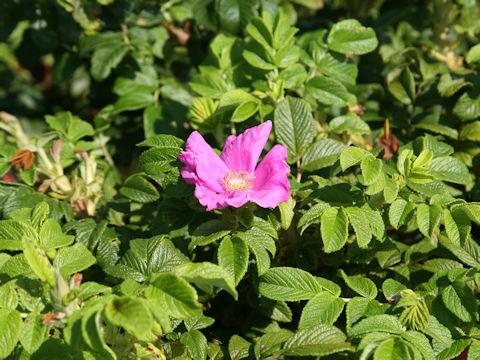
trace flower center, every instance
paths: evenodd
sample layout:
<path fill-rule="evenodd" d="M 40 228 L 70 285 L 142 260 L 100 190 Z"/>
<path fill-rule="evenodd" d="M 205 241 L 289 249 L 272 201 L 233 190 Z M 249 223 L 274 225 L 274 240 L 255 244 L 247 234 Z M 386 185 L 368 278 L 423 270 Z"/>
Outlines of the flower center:
<path fill-rule="evenodd" d="M 254 175 L 249 173 L 246 171 L 240 171 L 234 170 L 229 172 L 222 177 L 221 183 L 226 192 L 229 193 L 239 190 L 242 191 L 250 191 L 253 187 L 253 181 L 256 177 Z"/>

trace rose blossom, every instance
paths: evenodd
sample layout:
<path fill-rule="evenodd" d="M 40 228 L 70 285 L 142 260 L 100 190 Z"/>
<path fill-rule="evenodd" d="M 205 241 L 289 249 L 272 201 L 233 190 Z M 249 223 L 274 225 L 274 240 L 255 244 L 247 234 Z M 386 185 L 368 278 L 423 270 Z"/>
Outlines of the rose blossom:
<path fill-rule="evenodd" d="M 290 187 L 287 177 L 290 169 L 286 163 L 287 153 L 286 147 L 281 145 L 275 145 L 266 155 L 257 167 L 256 166 L 262 151 L 267 141 L 272 128 L 271 120 L 249 129 L 238 136 L 231 135 L 227 139 L 222 153 L 219 157 L 196 130 L 188 138 L 186 144 L 186 151 L 181 151 L 178 158 L 186 165 L 181 170 L 181 175 L 187 183 L 195 185 L 195 195 L 201 204 L 207 207 L 207 211 L 230 206 L 240 207 L 249 201 L 254 202 L 265 208 L 275 208 L 278 204 L 288 200 Z"/>

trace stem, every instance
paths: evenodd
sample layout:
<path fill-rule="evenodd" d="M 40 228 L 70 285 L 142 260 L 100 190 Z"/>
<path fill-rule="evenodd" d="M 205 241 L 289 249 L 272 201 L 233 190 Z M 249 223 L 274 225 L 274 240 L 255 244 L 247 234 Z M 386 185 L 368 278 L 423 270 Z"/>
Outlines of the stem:
<path fill-rule="evenodd" d="M 299 184 L 301 182 L 302 172 L 301 168 L 300 167 L 300 160 L 298 156 L 297 155 L 296 161 L 297 169 L 297 173 L 296 180 Z"/>
<path fill-rule="evenodd" d="M 128 33 L 128 28 L 126 24 L 124 23 L 122 23 L 121 26 L 122 34 L 124 42 L 129 46 L 131 50 L 135 50 L 135 48 L 132 44 L 128 36 L 127 31 Z"/>
<path fill-rule="evenodd" d="M 113 160 L 106 147 L 105 137 L 102 131 L 99 135 L 99 141 L 106 160 L 109 165 L 114 166 L 114 164 Z"/>
<path fill-rule="evenodd" d="M 0 129 L 1 129 L 10 134 L 14 136 L 16 136 L 15 132 L 8 126 L 5 124 L 1 122 L 0 123 Z"/>
<path fill-rule="evenodd" d="M 52 170 L 54 169 L 53 166 L 47 156 L 43 148 L 39 147 L 37 150 L 37 152 L 47 168 L 49 169 L 47 170 Z"/>

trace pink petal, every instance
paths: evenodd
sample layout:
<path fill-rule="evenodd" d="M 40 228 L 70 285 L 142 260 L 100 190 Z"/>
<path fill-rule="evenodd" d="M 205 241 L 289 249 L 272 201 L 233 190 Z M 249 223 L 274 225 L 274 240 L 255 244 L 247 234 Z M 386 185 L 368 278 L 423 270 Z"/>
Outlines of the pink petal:
<path fill-rule="evenodd" d="M 286 175 L 289 173 L 289 168 L 286 163 L 287 155 L 287 148 L 282 145 L 275 145 L 267 154 L 261 162 L 255 171 L 255 178 L 252 191 L 250 196 L 252 201 L 265 208 L 275 208 L 280 203 L 285 202 L 288 200 L 290 193 L 290 184 Z"/>
<path fill-rule="evenodd" d="M 185 164 L 185 166 L 181 168 L 180 172 L 185 181 L 189 184 L 195 184 L 198 178 L 197 177 L 195 173 L 195 157 L 193 153 L 185 151 L 181 151 L 178 157 L 179 160 Z"/>
<path fill-rule="evenodd" d="M 219 156 L 215 152 L 205 141 L 203 137 L 195 130 L 186 141 L 186 151 L 182 151 L 179 155 L 178 159 L 186 164 L 181 170 L 181 174 L 187 183 L 201 185 L 207 187 L 216 192 L 223 193 L 224 191 L 220 182 L 224 174 L 228 172 L 228 168 Z"/>
<path fill-rule="evenodd" d="M 221 208 L 225 208 L 229 206 L 237 207 L 237 208 L 242 206 L 249 201 L 249 193 L 244 192 L 240 191 L 236 191 L 229 195 L 225 193 L 218 193 L 206 187 L 197 184 L 195 191 L 195 195 L 198 199 L 201 205 L 206 206 L 208 211 Z"/>
<path fill-rule="evenodd" d="M 267 141 L 272 128 L 271 120 L 264 123 L 252 128 L 248 129 L 237 137 L 232 135 L 227 138 L 224 148 L 220 157 L 231 170 L 244 170 L 250 173 L 254 172 L 257 163 L 263 149 Z"/>

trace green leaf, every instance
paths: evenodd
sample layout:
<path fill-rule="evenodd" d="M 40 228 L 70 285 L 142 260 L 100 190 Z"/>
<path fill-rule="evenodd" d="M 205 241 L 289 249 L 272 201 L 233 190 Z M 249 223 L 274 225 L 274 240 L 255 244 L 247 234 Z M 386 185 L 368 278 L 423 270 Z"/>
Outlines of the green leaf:
<path fill-rule="evenodd" d="M 340 154 L 341 154 L 345 147 L 341 142 L 331 139 L 324 139 L 314 143 L 309 147 L 308 147 L 303 157 L 303 160 L 301 165 L 304 170 L 312 171 L 331 166 L 338 160 Z"/>
<path fill-rule="evenodd" d="M 17 251 L 22 249 L 22 237 L 25 236 L 34 239 L 36 238 L 36 231 L 32 227 L 27 224 L 23 222 L 12 220 L 0 220 L 0 250 L 8 250 Z"/>
<path fill-rule="evenodd" d="M 345 54 L 354 54 L 361 55 L 372 51 L 377 47 L 378 43 L 375 32 L 372 28 L 363 27 L 357 20 L 351 19 L 343 20 L 333 25 L 327 38 L 327 42 L 329 49 Z"/>
<path fill-rule="evenodd" d="M 336 79 L 347 83 L 351 85 L 355 85 L 358 73 L 358 67 L 353 61 L 348 59 L 344 56 L 336 53 L 332 53 L 315 45 L 312 54 L 316 65 L 321 73 Z"/>
<path fill-rule="evenodd" d="M 469 252 L 462 247 L 455 244 L 445 237 L 440 235 L 438 238 L 441 245 L 447 249 L 453 254 L 462 262 L 467 265 L 474 267 L 480 265 L 480 262 Z"/>
<path fill-rule="evenodd" d="M 142 176 L 137 174 L 134 174 L 125 180 L 124 185 L 120 189 L 120 193 L 125 196 L 131 200 L 141 203 L 145 203 L 152 202 L 159 199 L 159 194 L 156 188 Z"/>
<path fill-rule="evenodd" d="M 416 94 L 415 85 L 415 81 L 412 73 L 411 72 L 409 67 L 407 65 L 402 72 L 402 78 L 401 80 L 404 87 L 409 97 L 412 101 L 412 102 L 415 101 Z"/>
<path fill-rule="evenodd" d="M 380 360 L 411 359 L 411 351 L 406 344 L 402 341 L 397 340 L 393 338 L 388 338 L 379 344 L 375 351 L 374 355 L 373 360 Z"/>
<path fill-rule="evenodd" d="M 270 355 L 281 353 L 280 347 L 287 339 L 291 338 L 293 333 L 289 330 L 283 329 L 279 329 L 278 331 L 268 332 L 261 336 L 255 344 L 254 349 L 254 353 L 257 358 L 261 358 L 263 359 Z"/>
<path fill-rule="evenodd" d="M 194 316 L 184 320 L 184 323 L 188 331 L 194 330 L 198 330 L 206 328 L 212 325 L 215 321 L 215 319 L 204 315 L 203 314 L 199 314 L 199 315 Z"/>
<path fill-rule="evenodd" d="M 426 237 L 431 237 L 434 233 L 438 226 L 442 212 L 442 208 L 438 205 L 419 204 L 417 208 L 417 222 L 420 232 Z"/>
<path fill-rule="evenodd" d="M 204 246 L 223 238 L 229 234 L 232 230 L 232 225 L 224 221 L 214 219 L 203 223 L 193 231 L 192 235 L 192 239 L 189 245 L 190 248 L 194 248 L 196 246 Z"/>
<path fill-rule="evenodd" d="M 376 315 L 383 314 L 384 310 L 379 302 L 375 300 L 371 300 L 367 298 L 359 297 L 353 297 L 347 304 L 346 308 L 347 332 L 350 333 L 351 327 L 356 323 L 362 318 L 364 317 Z"/>
<path fill-rule="evenodd" d="M 150 334 L 153 326 L 153 319 L 149 310 L 141 299 L 124 296 L 120 297 L 115 297 L 106 305 L 104 310 L 106 318 L 114 325 L 124 328 L 129 333 L 139 339 L 146 340 Z"/>
<path fill-rule="evenodd" d="M 323 324 L 332 325 L 340 315 L 344 307 L 344 301 L 326 291 L 323 291 L 318 294 L 307 302 L 307 303 L 303 309 L 298 326 L 298 329 L 306 328 L 320 323 Z"/>
<path fill-rule="evenodd" d="M 363 183 L 366 185 L 370 185 L 378 181 L 378 179 L 382 172 L 383 163 L 380 159 L 376 159 L 373 155 L 368 155 L 362 159 L 360 164 L 362 172 L 363 178 Z"/>
<path fill-rule="evenodd" d="M 46 254 L 39 246 L 37 242 L 33 239 L 25 236 L 22 240 L 23 253 L 27 261 L 31 268 L 38 277 L 41 280 L 48 283 L 52 288 L 55 284 L 55 280 L 54 269 L 48 258 Z"/>
<path fill-rule="evenodd" d="M 336 117 L 330 121 L 329 126 L 330 131 L 337 134 L 344 132 L 351 135 L 366 134 L 370 134 L 370 129 L 369 125 L 365 122 L 358 116 L 354 114 L 349 114 L 345 115 Z"/>
<path fill-rule="evenodd" d="M 241 238 L 235 237 L 231 238 L 229 237 L 225 237 L 220 244 L 218 251 L 218 263 L 223 268 L 235 279 L 235 285 L 237 285 L 243 277 L 247 271 L 249 254 L 247 245 Z"/>
<path fill-rule="evenodd" d="M 43 223 L 47 218 L 50 212 L 50 208 L 47 202 L 43 201 L 39 203 L 32 209 L 31 220 L 33 227 L 37 229 L 41 227 Z"/>
<path fill-rule="evenodd" d="M 194 283 L 200 287 L 204 286 L 209 287 L 214 286 L 225 290 L 229 293 L 236 299 L 238 298 L 238 294 L 235 288 L 234 278 L 226 270 L 219 266 L 208 262 L 204 262 L 200 263 L 187 263 L 179 266 L 174 269 L 174 273 L 185 278 L 188 281 Z"/>
<path fill-rule="evenodd" d="M 267 250 L 274 256 L 276 251 L 276 246 L 274 241 L 271 237 L 264 233 L 252 227 L 248 232 L 237 232 L 236 236 L 239 237 L 246 242 L 251 252 L 255 255 L 258 274 L 261 275 L 265 273 L 270 267 L 271 262 Z"/>
<path fill-rule="evenodd" d="M 284 345 L 285 355 L 294 356 L 324 356 L 335 353 L 348 350 L 352 350 L 352 346 L 346 342 L 346 338 L 345 334 L 335 327 L 330 325 L 320 324 L 297 331 Z"/>
<path fill-rule="evenodd" d="M 14 349 L 21 336 L 22 323 L 22 319 L 20 314 L 17 310 L 0 309 L 0 359 L 6 359 Z"/>
<path fill-rule="evenodd" d="M 259 231 L 275 239 L 278 239 L 278 235 L 277 231 L 271 222 L 255 216 L 253 219 L 253 221 L 252 225 L 254 229 Z"/>
<path fill-rule="evenodd" d="M 462 321 L 467 323 L 478 320 L 478 307 L 474 296 L 470 288 L 463 282 L 457 280 L 452 285 L 448 285 L 442 292 L 442 300 L 447 309 Z"/>
<path fill-rule="evenodd" d="M 303 65 L 299 63 L 287 67 L 280 72 L 278 78 L 284 81 L 284 89 L 294 89 L 302 87 L 304 83 L 307 79 L 308 75 Z"/>
<path fill-rule="evenodd" d="M 274 23 L 271 23 L 270 17 L 266 17 L 265 12 L 262 13 L 263 21 L 267 23 L 267 27 L 273 29 L 274 24 L 273 39 L 273 48 L 278 49 L 291 48 L 286 45 L 293 41 L 293 36 L 297 33 L 298 29 L 291 26 L 291 19 L 286 12 L 280 11 L 274 20 L 273 18 Z"/>
<path fill-rule="evenodd" d="M 171 316 L 177 319 L 186 319 L 198 315 L 201 311 L 200 303 L 198 301 L 197 293 L 193 287 L 185 280 L 171 273 L 161 273 L 156 275 L 152 283 L 153 286 L 146 289 L 145 292 L 145 296 L 151 301 L 155 302 L 157 306 L 162 308 Z"/>
<path fill-rule="evenodd" d="M 391 301 L 394 300 L 393 296 L 397 296 L 400 295 L 401 291 L 406 289 L 406 286 L 397 281 L 393 279 L 387 279 L 383 282 L 382 287 L 382 291 L 384 296 L 387 301 Z"/>
<path fill-rule="evenodd" d="M 67 133 L 67 137 L 73 142 L 75 142 L 82 138 L 86 136 L 94 136 L 95 132 L 91 124 L 75 117 L 72 117 L 69 125 Z"/>
<path fill-rule="evenodd" d="M 266 316 L 273 320 L 280 322 L 292 322 L 292 312 L 287 304 L 283 301 L 276 301 L 272 300 L 262 297 L 258 305 L 258 308 L 261 313 Z"/>
<path fill-rule="evenodd" d="M 462 268 L 463 266 L 462 264 L 454 260 L 441 258 L 437 258 L 435 259 L 431 259 L 426 261 L 423 265 L 423 269 L 431 272 L 434 273 L 442 271 L 447 271 L 456 268 Z"/>
<path fill-rule="evenodd" d="M 102 334 L 102 330 L 104 319 L 103 313 L 104 301 L 89 308 L 83 312 L 81 319 L 81 329 L 82 337 L 86 344 L 104 359 L 113 360 L 116 358 L 114 353 L 106 344 Z"/>
<path fill-rule="evenodd" d="M 294 215 L 294 209 L 295 203 L 292 197 L 290 196 L 287 202 L 280 203 L 278 207 L 280 211 L 280 221 L 282 229 L 287 230 L 288 230 L 292 222 Z"/>
<path fill-rule="evenodd" d="M 370 279 L 361 277 L 349 276 L 342 270 L 340 270 L 341 275 L 348 287 L 349 287 L 354 291 L 362 296 L 374 300 L 377 295 L 377 288 L 374 283 Z"/>
<path fill-rule="evenodd" d="M 235 123 L 242 122 L 248 119 L 254 115 L 259 109 L 260 105 L 257 101 L 245 101 L 247 102 L 242 102 L 234 111 L 231 118 L 231 121 Z"/>
<path fill-rule="evenodd" d="M 16 290 L 16 285 L 14 280 L 6 283 L 0 287 L 0 308 L 5 308 L 9 309 L 14 310 L 17 308 L 19 301 L 18 303 L 18 298 Z"/>
<path fill-rule="evenodd" d="M 47 327 L 42 324 L 42 315 L 37 313 L 30 313 L 26 318 L 23 324 L 21 331 L 20 338 L 20 342 L 23 347 L 28 353 L 33 354 L 40 346 L 44 340 L 46 340 L 47 331 Z"/>
<path fill-rule="evenodd" d="M 340 296 L 341 292 L 341 289 L 339 285 L 332 281 L 321 277 L 316 276 L 315 278 L 322 288 L 327 291 L 336 296 Z"/>
<path fill-rule="evenodd" d="M 320 222 L 321 216 L 326 209 L 330 207 L 330 205 L 326 203 L 321 202 L 314 205 L 309 209 L 305 212 L 299 220 L 297 226 L 300 230 L 300 235 L 302 235 L 305 229 L 309 226 L 314 223 Z"/>
<path fill-rule="evenodd" d="M 78 291 L 77 294 L 79 299 L 84 300 L 85 300 L 95 295 L 97 295 L 103 293 L 110 293 L 113 289 L 107 286 L 103 285 L 102 285 L 92 281 L 88 281 L 83 283 L 78 287 Z"/>
<path fill-rule="evenodd" d="M 423 334 L 419 332 L 415 331 L 406 331 L 401 337 L 411 346 L 419 350 L 425 360 L 435 360 L 436 358 L 435 353 L 427 337 Z"/>
<path fill-rule="evenodd" d="M 305 101 L 297 98 L 287 98 L 280 103 L 276 108 L 274 114 L 274 129 L 277 141 L 281 144 L 286 146 L 292 159 L 300 155 L 301 150 L 307 146 L 312 142 L 314 133 L 313 124 L 313 116 Z"/>
<path fill-rule="evenodd" d="M 408 221 L 409 216 L 410 216 L 415 208 L 415 204 L 407 201 L 401 198 L 399 198 L 393 202 L 390 206 L 389 211 L 389 220 L 391 225 L 396 229 L 397 229 L 401 226 Z"/>
<path fill-rule="evenodd" d="M 323 289 L 312 275 L 305 271 L 300 269 L 288 267 L 278 267 L 270 269 L 259 278 L 259 291 L 261 295 L 274 300 L 289 301 L 295 301 L 311 299 L 313 297 Z"/>
<path fill-rule="evenodd" d="M 263 19 L 259 18 L 253 19 L 251 23 L 246 26 L 246 29 L 250 36 L 264 48 L 268 51 L 272 49 L 271 45 L 273 44 L 272 24 L 266 25 L 265 19 L 267 18 L 263 17 Z M 271 17 L 270 20 L 274 20 Z"/>
<path fill-rule="evenodd" d="M 447 72 L 441 76 L 439 81 L 437 85 L 437 89 L 441 96 L 446 97 L 451 97 L 461 89 L 464 87 L 472 85 L 472 83 L 464 80 L 464 78 L 452 79 L 451 75 Z"/>
<path fill-rule="evenodd" d="M 368 215 L 362 208 L 356 207 L 348 207 L 344 209 L 348 216 L 349 221 L 353 228 L 356 235 L 357 242 L 359 247 L 363 248 L 367 246 L 370 242 L 372 238 L 372 233 L 369 220 L 368 219 Z"/>
<path fill-rule="evenodd" d="M 470 220 L 466 214 L 462 211 L 456 211 L 450 212 L 448 209 L 444 209 L 443 212 L 445 230 L 450 241 L 459 246 L 464 243 L 465 240 L 470 232 L 471 228 L 471 224 Z"/>
<path fill-rule="evenodd" d="M 386 203 L 393 203 L 397 198 L 399 190 L 399 185 L 396 181 L 385 174 L 384 175 L 384 187 L 383 192 L 384 198 Z"/>
<path fill-rule="evenodd" d="M 93 78 L 97 81 L 101 81 L 107 78 L 110 74 L 112 69 L 116 67 L 122 60 L 125 56 L 129 50 L 129 46 L 123 42 L 117 43 L 111 43 L 97 48 L 94 53 L 91 60 L 91 71 Z"/>
<path fill-rule="evenodd" d="M 467 360 L 474 360 L 480 358 L 480 340 L 472 340 L 472 342 L 470 346 L 468 351 L 468 355 Z"/>
<path fill-rule="evenodd" d="M 474 120 L 480 117 L 480 92 L 475 90 L 466 92 L 458 99 L 453 109 L 453 114 L 459 118 L 460 120 L 465 122 L 467 121 Z"/>
<path fill-rule="evenodd" d="M 219 18 L 219 22 L 221 27 L 225 29 L 231 33 L 236 34 L 255 16 L 255 8 L 256 2 L 252 0 L 243 1 L 237 0 L 222 0 L 217 3 L 217 11 Z"/>
<path fill-rule="evenodd" d="M 86 246 L 80 243 L 77 243 L 69 247 L 65 247 L 59 250 L 55 258 L 55 264 L 60 268 L 60 272 L 64 275 L 70 275 L 84 270 L 95 264 L 96 258 L 92 254 L 87 248 Z"/>
<path fill-rule="evenodd" d="M 477 44 L 470 48 L 466 56 L 466 60 L 468 64 L 471 64 L 480 60 L 480 44 Z"/>
<path fill-rule="evenodd" d="M 467 166 L 460 160 L 456 158 L 448 156 L 443 156 L 432 159 L 429 164 L 429 170 L 431 174 L 435 177 L 440 180 L 458 184 L 466 184 L 470 182 L 470 178 Z"/>
<path fill-rule="evenodd" d="M 364 150 L 360 148 L 352 146 L 348 146 L 350 147 L 345 147 L 341 154 L 340 155 L 340 164 L 343 171 L 345 171 L 352 166 L 359 164 L 365 154 Z"/>
<path fill-rule="evenodd" d="M 247 357 L 248 357 L 250 348 L 252 344 L 240 336 L 238 335 L 233 335 L 230 339 L 228 345 L 228 351 L 232 360 L 243 359 Z"/>
<path fill-rule="evenodd" d="M 180 149 L 176 148 L 159 147 L 155 147 L 143 152 L 140 156 L 139 161 L 143 170 L 149 175 L 160 175 L 177 167 L 177 159 Z"/>
<path fill-rule="evenodd" d="M 207 349 L 208 345 L 207 340 L 201 332 L 197 330 L 193 330 L 182 334 L 180 338 L 180 342 L 186 346 L 190 355 L 192 359 L 199 360 L 206 360 L 207 356 Z"/>
<path fill-rule="evenodd" d="M 243 52 L 243 56 L 246 61 L 252 66 L 260 69 L 267 70 L 271 70 L 276 69 L 276 66 L 266 61 L 261 57 L 254 52 L 253 52 L 249 50 L 244 50 Z"/>
<path fill-rule="evenodd" d="M 226 107 L 248 102 L 256 102 L 257 98 L 253 96 L 249 93 L 241 89 L 234 89 L 224 93 L 221 97 L 219 103 L 219 107 Z"/>
<path fill-rule="evenodd" d="M 467 346 L 471 344 L 471 339 L 467 338 L 460 338 L 462 339 L 455 340 L 449 347 L 442 351 L 437 355 L 437 359 L 440 360 L 449 360 L 454 359 L 462 353 Z"/>
<path fill-rule="evenodd" d="M 137 110 L 149 107 L 155 103 L 155 98 L 153 93 L 147 90 L 142 90 L 128 93 L 122 96 L 115 102 L 114 107 L 114 113 L 117 114 L 126 111 L 130 111 Z"/>
<path fill-rule="evenodd" d="M 406 105 L 411 105 L 414 98 L 412 91 L 412 84 L 414 84 L 411 74 L 407 66 L 405 69 L 397 68 L 388 73 L 386 79 L 388 89 L 393 96 L 402 103 Z"/>
<path fill-rule="evenodd" d="M 183 144 L 184 146 L 184 141 L 172 135 L 167 135 L 161 134 L 159 135 L 155 135 L 137 144 L 137 146 L 155 147 L 158 148 L 170 151 L 174 150 L 180 152 L 182 149 Z"/>
<path fill-rule="evenodd" d="M 362 320 L 351 328 L 349 335 L 352 337 L 359 337 L 365 334 L 378 331 L 381 332 L 386 332 L 394 334 L 400 334 L 404 332 L 404 328 L 400 322 L 395 316 L 383 314 L 376 315 L 370 316 Z"/>
<path fill-rule="evenodd" d="M 321 228 L 320 226 L 322 240 L 324 245 L 324 251 L 328 253 L 340 250 L 345 245 L 348 235 L 348 219 L 343 208 L 334 208 L 332 207 L 325 210 L 321 216 Z"/>
<path fill-rule="evenodd" d="M 316 76 L 308 81 L 305 85 L 306 87 L 307 93 L 311 95 L 319 102 L 326 105 L 332 105 L 340 107 L 346 106 L 350 101 L 350 95 L 348 91 L 342 83 L 335 79 L 324 76 Z"/>
<path fill-rule="evenodd" d="M 74 236 L 70 235 L 64 235 L 60 226 L 55 220 L 51 219 L 47 219 L 43 224 L 41 228 L 39 233 L 40 245 L 43 249 L 48 251 L 52 249 L 59 248 L 72 244 L 74 240 Z"/>
<path fill-rule="evenodd" d="M 462 129 L 459 136 L 460 138 L 461 139 L 475 141 L 479 142 L 480 140 L 480 121 L 475 121 L 465 125 Z"/>

